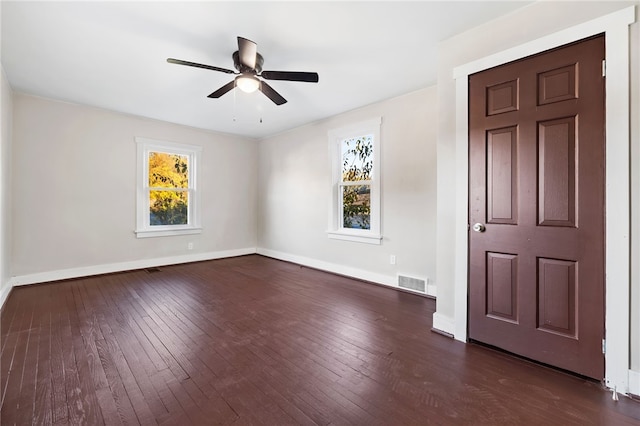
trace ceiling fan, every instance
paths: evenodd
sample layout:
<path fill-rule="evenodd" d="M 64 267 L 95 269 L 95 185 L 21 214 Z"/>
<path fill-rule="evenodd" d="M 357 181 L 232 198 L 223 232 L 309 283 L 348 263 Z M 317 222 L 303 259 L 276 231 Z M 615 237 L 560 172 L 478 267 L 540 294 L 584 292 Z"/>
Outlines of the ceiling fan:
<path fill-rule="evenodd" d="M 218 98 L 237 87 L 245 92 L 250 93 L 259 90 L 263 93 L 277 105 L 282 105 L 288 101 L 258 76 L 267 80 L 281 80 L 318 83 L 319 79 L 318 73 L 312 72 L 282 71 L 262 71 L 264 59 L 257 51 L 257 43 L 242 37 L 237 37 L 238 43 L 238 50 L 233 53 L 232 57 L 236 71 L 228 69 L 171 58 L 166 59 L 170 63 L 202 68 L 237 75 L 235 79 L 208 95 L 209 98 Z"/>

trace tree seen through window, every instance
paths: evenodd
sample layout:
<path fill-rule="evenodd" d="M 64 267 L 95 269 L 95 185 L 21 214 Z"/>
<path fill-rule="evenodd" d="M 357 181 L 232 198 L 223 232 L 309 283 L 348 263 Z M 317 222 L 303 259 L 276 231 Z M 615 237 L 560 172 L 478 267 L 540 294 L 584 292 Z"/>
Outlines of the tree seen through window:
<path fill-rule="evenodd" d="M 189 157 L 185 155 L 172 154 L 160 152 L 149 152 L 148 162 L 150 222 L 150 226 L 171 225 L 187 225 L 188 221 Z"/>
<path fill-rule="evenodd" d="M 342 197 L 342 220 L 344 228 L 359 229 L 370 229 L 371 203 L 371 181 L 373 165 L 373 135 L 368 135 L 344 140 L 341 145 L 342 157 L 342 181 L 341 185 Z"/>

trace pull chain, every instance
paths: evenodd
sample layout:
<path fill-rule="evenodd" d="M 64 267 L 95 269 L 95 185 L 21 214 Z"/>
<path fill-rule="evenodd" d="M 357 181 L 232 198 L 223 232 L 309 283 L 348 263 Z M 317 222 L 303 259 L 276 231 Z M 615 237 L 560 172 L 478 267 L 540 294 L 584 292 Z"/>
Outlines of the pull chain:
<path fill-rule="evenodd" d="M 233 122 L 236 122 L 236 113 L 237 109 L 236 94 L 236 89 L 235 91 L 236 85 L 234 80 L 233 100 Z"/>

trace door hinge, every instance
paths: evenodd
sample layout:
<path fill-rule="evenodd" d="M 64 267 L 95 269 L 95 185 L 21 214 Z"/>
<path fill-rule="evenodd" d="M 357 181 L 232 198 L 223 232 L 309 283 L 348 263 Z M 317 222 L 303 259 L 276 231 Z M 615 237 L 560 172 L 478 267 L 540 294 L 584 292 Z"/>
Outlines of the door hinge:
<path fill-rule="evenodd" d="M 606 354 L 606 340 L 604 339 L 602 339 L 602 354 Z"/>
<path fill-rule="evenodd" d="M 604 58 L 602 61 L 602 76 L 605 77 L 606 77 L 606 61 Z"/>

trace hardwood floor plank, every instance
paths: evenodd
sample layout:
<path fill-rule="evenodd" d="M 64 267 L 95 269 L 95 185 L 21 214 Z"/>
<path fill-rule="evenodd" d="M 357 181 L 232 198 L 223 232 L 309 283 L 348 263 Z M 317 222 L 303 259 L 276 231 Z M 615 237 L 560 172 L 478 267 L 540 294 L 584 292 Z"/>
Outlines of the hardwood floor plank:
<path fill-rule="evenodd" d="M 168 414 L 163 418 L 158 418 L 158 423 L 164 423 L 168 420 L 177 416 L 181 417 L 185 417 L 185 414 L 180 404 L 167 385 L 163 377 L 163 373 L 171 371 L 168 370 L 162 370 L 162 371 L 153 375 L 149 378 L 160 400 L 166 409 Z"/>
<path fill-rule="evenodd" d="M 160 345 L 154 346 L 151 339 L 144 332 L 140 325 L 143 321 L 140 317 L 129 314 L 124 316 L 126 318 L 129 336 L 134 342 L 139 351 L 144 352 L 144 357 L 149 363 L 144 365 L 149 369 L 149 374 L 169 368 L 167 363 L 159 351 Z M 121 303 L 122 309 L 133 310 L 132 304 L 126 303 Z"/>
<path fill-rule="evenodd" d="M 189 376 L 161 339 L 162 334 L 157 335 L 160 332 L 148 324 L 155 324 L 151 318 L 146 316 L 136 319 L 136 323 L 146 338 L 156 351 L 167 367 L 178 380 L 185 380 L 189 378 Z"/>
<path fill-rule="evenodd" d="M 323 393 L 320 398 L 315 397 L 321 401 L 326 401 L 325 395 L 331 398 L 329 405 L 334 411 L 337 404 L 344 407 L 349 411 L 353 411 L 363 418 L 367 418 L 369 414 L 366 410 L 362 412 L 362 401 L 352 395 L 344 390 L 340 381 L 340 376 L 334 378 L 334 372 L 330 374 L 313 374 L 313 379 L 307 378 L 306 381 L 313 385 L 313 390 L 308 390 L 312 395 L 314 391 L 318 390 Z M 289 368 L 280 370 L 282 374 L 289 374 L 290 371 L 296 372 L 296 375 L 288 375 L 289 378 L 295 380 L 302 380 L 303 377 L 307 377 L 308 367 L 305 363 L 301 363 L 298 359 L 294 359 L 272 347 L 273 351 L 269 352 L 270 356 L 284 355 L 296 367 L 293 369 Z M 268 364 L 273 368 L 279 368 L 283 361 L 275 359 Z M 374 425 L 373 417 L 367 421 Z M 345 412 L 340 409 L 338 411 L 344 416 Z M 267 356 L 265 351 L 262 359 Z M 303 354 L 309 354 L 299 349 Z M 394 420 L 400 420 L 401 417 Z"/>
<path fill-rule="evenodd" d="M 74 299 L 72 290 L 73 282 L 66 283 L 69 290 L 65 292 L 66 298 L 66 306 L 68 314 L 66 318 L 67 322 L 63 325 L 62 344 L 64 351 L 62 356 L 64 365 L 69 421 L 73 424 L 88 424 L 97 425 L 104 424 L 91 378 L 85 349 L 80 331 L 77 306 Z"/>
<path fill-rule="evenodd" d="M 86 349 L 86 358 L 92 380 L 94 389 L 99 389 L 108 388 L 108 383 L 103 369 L 99 359 L 95 342 L 104 339 L 99 326 L 97 317 L 94 311 L 91 307 L 91 302 L 85 288 L 92 285 L 88 283 L 85 285 L 76 282 L 73 286 L 73 294 L 75 303 L 78 308 L 77 312 L 79 324 L 79 335 L 74 336 L 74 339 L 81 337 L 82 343 Z M 80 341 L 76 341 L 77 345 L 80 345 Z"/>
<path fill-rule="evenodd" d="M 25 369 L 30 369 L 30 366 L 26 366 L 26 358 L 29 352 L 29 347 L 33 347 L 32 334 L 29 329 L 18 332 L 18 337 L 16 343 L 16 348 L 8 372 L 8 377 L 6 381 L 6 394 L 0 414 L 4 422 L 10 424 L 17 423 L 20 419 L 20 404 L 21 394 L 23 386 L 30 386 L 23 381 Z M 28 397 L 22 398 L 26 404 Z M 28 409 L 25 404 L 24 409 Z M 24 391 L 28 392 L 26 387 Z"/>
<path fill-rule="evenodd" d="M 63 355 L 64 349 L 62 341 L 62 337 L 64 320 L 63 321 L 64 313 L 58 312 L 52 315 L 51 338 L 51 354 L 50 363 L 52 387 L 53 420 L 54 424 L 67 422 L 69 408 L 67 402 L 67 398 L 65 374 Z"/>
<path fill-rule="evenodd" d="M 42 329 L 42 323 L 41 318 L 35 314 L 36 306 L 34 306 L 34 310 L 28 333 L 28 337 L 27 346 L 22 368 L 21 376 L 20 397 L 18 403 L 16 419 L 17 424 L 29 424 L 34 416 L 34 410 L 36 399 L 36 387 L 37 383 L 36 379 L 37 375 L 39 357 L 38 357 L 40 337 Z M 49 330 L 44 329 L 45 333 Z"/>
<path fill-rule="evenodd" d="M 187 423 L 194 425 L 205 424 L 209 422 L 216 424 L 219 419 L 213 418 L 198 408 L 196 402 L 192 399 L 190 395 L 181 385 L 172 374 L 169 374 L 166 370 L 160 373 L 164 378 L 166 384 L 174 397 L 179 403 L 183 413 L 180 425 Z M 171 419 L 175 419 L 175 415 L 171 415 Z"/>
<path fill-rule="evenodd" d="M 18 309 L 20 305 L 19 297 L 13 297 L 13 302 L 10 306 L 5 303 L 5 305 L 0 315 L 0 337 L 1 341 L 0 346 L 0 355 L 4 354 L 6 347 L 11 351 L 14 347 L 7 342 L 10 342 L 9 337 L 11 330 L 15 328 L 15 323 L 20 321 L 20 316 L 25 314 L 25 312 Z"/>
<path fill-rule="evenodd" d="M 309 375 L 292 360 L 281 357 L 279 353 L 271 352 L 271 359 L 263 353 L 257 365 L 264 364 L 262 371 L 267 375 L 262 375 L 271 383 L 277 384 L 279 381 L 293 387 L 296 392 L 289 392 L 285 384 L 283 391 L 288 397 L 297 400 L 302 411 L 309 417 L 319 424 L 327 424 L 331 423 L 342 424 L 349 423 L 341 406 L 336 409 L 334 402 L 329 399 L 319 389 L 322 385 L 320 380 Z M 232 351 L 226 355 L 233 360 L 235 356 Z M 248 377 L 254 377 L 252 372 Z"/>
<path fill-rule="evenodd" d="M 283 410 L 292 420 L 295 424 L 302 425 L 317 425 L 302 409 L 297 407 L 295 403 L 286 397 L 287 393 L 286 390 L 283 395 L 277 387 L 272 385 L 264 378 L 262 374 L 258 374 L 250 379 L 252 383 L 261 392 L 265 394 L 267 398 Z"/>
<path fill-rule="evenodd" d="M 95 342 L 101 363 L 105 372 L 106 376 L 116 408 L 117 417 L 122 424 L 127 425 L 132 425 L 140 423 L 134 410 L 131 400 L 130 400 L 111 354 L 108 343 L 104 340 L 99 340 Z M 113 412 L 107 412 L 105 416 L 114 417 Z"/>
<path fill-rule="evenodd" d="M 38 351 L 37 372 L 35 380 L 35 400 L 33 414 L 33 424 L 53 424 L 52 411 L 52 390 L 50 361 L 51 351 L 51 316 L 46 308 L 40 319 L 40 329 L 38 345 Z"/>
<path fill-rule="evenodd" d="M 93 277 L 82 281 L 74 283 L 73 292 L 78 311 L 78 317 L 80 324 L 80 333 L 86 352 L 86 360 L 100 413 L 105 424 L 122 424 L 118 406 L 115 395 L 121 392 L 112 393 L 108 378 L 101 359 L 96 342 L 105 342 L 99 325 L 98 314 L 106 306 L 99 293 L 95 291 L 95 286 L 99 284 Z M 79 336 L 75 337 L 76 346 L 80 345 Z"/>
<path fill-rule="evenodd" d="M 155 399 L 153 395 L 155 392 L 151 386 L 145 381 L 144 391 L 137 381 L 132 369 L 136 369 L 139 374 L 143 375 L 144 371 L 132 352 L 130 351 L 126 341 L 121 345 L 112 329 L 110 324 L 105 321 L 100 325 L 104 337 L 105 347 L 109 354 L 121 383 L 140 423 L 143 424 L 155 424 L 155 416 L 154 412 L 161 416 L 165 414 L 166 410 L 160 400 Z M 122 318 L 118 316 L 113 318 L 112 323 L 115 327 Z M 149 396 L 150 406 L 145 397 L 145 390 Z"/>
<path fill-rule="evenodd" d="M 206 418 L 214 419 L 221 424 L 226 424 L 231 422 L 237 418 L 238 414 L 229 404 L 218 391 L 215 387 L 209 385 L 205 387 L 202 383 L 198 384 L 194 377 L 181 382 L 181 385 L 195 403 L 200 411 L 204 414 Z"/>
<path fill-rule="evenodd" d="M 170 350 L 176 347 L 172 342 L 180 340 L 176 334 L 165 324 L 165 319 L 154 310 L 155 305 L 151 305 L 147 301 L 140 299 L 130 300 L 131 304 L 138 313 L 142 309 L 144 316 L 137 318 L 136 323 L 144 335 L 146 339 L 155 350 L 165 363 L 179 380 L 184 380 L 190 377 L 185 371 L 180 362 Z M 176 350 L 175 352 L 180 356 L 180 351 Z"/>
<path fill-rule="evenodd" d="M 114 336 L 125 359 L 130 372 L 146 403 L 156 419 L 165 418 L 169 413 L 159 396 L 149 377 L 157 372 L 155 368 L 137 342 L 132 336 L 126 326 L 120 323 L 120 328 L 114 332 Z"/>
<path fill-rule="evenodd" d="M 11 315 L 12 321 L 3 340 L 3 350 L 0 359 L 0 384 L 2 391 L 2 398 L 0 402 L 1 408 L 5 409 L 5 404 L 17 404 L 14 395 L 16 391 L 16 386 L 20 386 L 21 377 L 17 377 L 22 371 L 22 364 L 27 341 L 29 336 L 29 328 L 32 321 L 33 310 L 29 308 L 28 301 L 19 295 L 15 297 L 16 301 L 16 315 Z M 11 403 L 6 399 L 11 398 Z"/>

